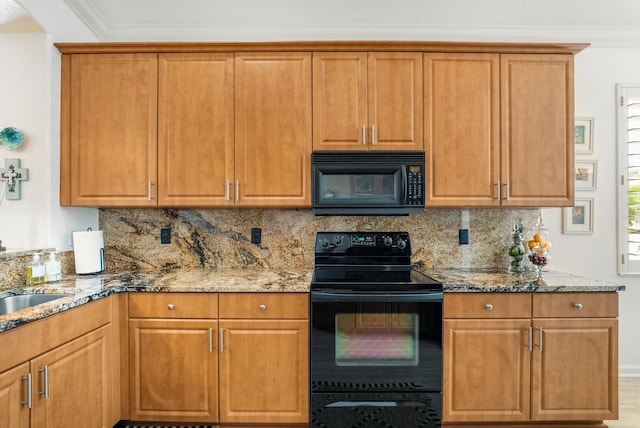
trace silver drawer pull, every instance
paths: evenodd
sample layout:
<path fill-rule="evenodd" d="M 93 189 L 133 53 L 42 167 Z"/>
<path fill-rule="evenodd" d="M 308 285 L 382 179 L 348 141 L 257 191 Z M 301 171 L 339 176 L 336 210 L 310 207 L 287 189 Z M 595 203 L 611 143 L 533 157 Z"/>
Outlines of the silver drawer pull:
<path fill-rule="evenodd" d="M 32 374 L 29 372 L 26 376 L 22 377 L 22 380 L 27 382 L 27 399 L 26 401 L 22 401 L 21 404 L 26 405 L 30 410 L 32 407 L 33 402 L 32 399 Z"/>
<path fill-rule="evenodd" d="M 265 311 L 267 307 L 265 306 L 267 305 L 262 304 L 264 305 L 260 305 L 259 308 L 261 311 Z"/>
<path fill-rule="evenodd" d="M 491 304 L 486 304 L 485 306 L 488 311 L 494 310 L 493 309 L 493 305 Z"/>
<path fill-rule="evenodd" d="M 175 305 L 171 303 L 167 305 L 167 309 L 169 310 L 173 310 L 175 307 Z"/>
<path fill-rule="evenodd" d="M 44 374 L 44 391 L 39 391 L 38 394 L 44 396 L 44 398 L 49 398 L 49 372 L 48 365 L 45 365 L 44 367 L 38 370 L 40 372 Z"/>
<path fill-rule="evenodd" d="M 573 305 L 575 309 L 579 310 L 583 308 L 583 305 L 580 303 L 576 303 Z"/>

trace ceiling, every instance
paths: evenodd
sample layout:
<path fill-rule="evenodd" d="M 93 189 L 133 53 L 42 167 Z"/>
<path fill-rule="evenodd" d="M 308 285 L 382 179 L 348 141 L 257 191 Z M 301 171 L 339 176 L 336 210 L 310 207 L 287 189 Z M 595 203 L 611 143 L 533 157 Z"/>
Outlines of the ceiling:
<path fill-rule="evenodd" d="M 481 40 L 542 41 L 640 43 L 640 1 L 634 0 L 405 0 L 17 0 L 47 32 L 47 20 L 52 10 L 66 9 L 100 41 L 151 41 L 192 40 L 225 41 L 329 39 Z M 0 0 L 0 16 L 5 4 L 17 6 L 14 0 Z"/>

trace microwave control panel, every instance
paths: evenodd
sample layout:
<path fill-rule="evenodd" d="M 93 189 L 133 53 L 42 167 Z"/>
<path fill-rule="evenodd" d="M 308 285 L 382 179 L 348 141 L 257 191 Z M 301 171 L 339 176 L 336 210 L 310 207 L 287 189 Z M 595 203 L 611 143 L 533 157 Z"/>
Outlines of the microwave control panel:
<path fill-rule="evenodd" d="M 424 200 L 425 195 L 424 192 L 424 172 L 422 166 L 408 165 L 407 168 L 407 182 L 408 180 L 407 201 L 407 205 L 424 205 L 425 201 Z"/>

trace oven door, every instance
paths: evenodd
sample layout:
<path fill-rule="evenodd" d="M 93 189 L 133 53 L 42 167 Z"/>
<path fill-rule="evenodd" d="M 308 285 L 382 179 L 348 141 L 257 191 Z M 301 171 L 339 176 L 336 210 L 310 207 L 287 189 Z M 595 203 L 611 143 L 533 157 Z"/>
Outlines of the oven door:
<path fill-rule="evenodd" d="M 359 421 L 375 427 L 373 416 L 393 426 L 412 426 L 439 427 L 441 410 L 442 372 L 442 293 L 337 292 L 311 290 L 311 426 L 354 427 L 353 418 L 365 418 Z M 417 424 L 411 425 L 405 418 L 411 418 Z"/>

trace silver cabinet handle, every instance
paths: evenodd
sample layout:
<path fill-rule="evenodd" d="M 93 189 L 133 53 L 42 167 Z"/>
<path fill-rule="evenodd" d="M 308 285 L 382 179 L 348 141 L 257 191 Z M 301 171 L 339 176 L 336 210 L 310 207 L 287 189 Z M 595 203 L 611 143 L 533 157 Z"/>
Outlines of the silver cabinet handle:
<path fill-rule="evenodd" d="M 533 350 L 533 329 L 532 327 L 528 327 L 528 345 L 527 345 L 529 352 L 532 352 Z"/>
<path fill-rule="evenodd" d="M 507 182 L 503 185 L 505 185 L 506 194 L 505 195 L 505 200 L 509 200 L 510 198 L 510 187 L 509 182 Z"/>
<path fill-rule="evenodd" d="M 491 304 L 486 304 L 485 306 L 488 311 L 494 310 L 493 309 L 493 305 Z"/>
<path fill-rule="evenodd" d="M 212 353 L 213 351 L 213 328 L 209 328 L 209 352 Z"/>
<path fill-rule="evenodd" d="M 148 184 L 148 199 L 149 201 L 153 200 L 152 188 L 153 184 L 149 179 Z"/>
<path fill-rule="evenodd" d="M 376 137 L 375 128 L 375 124 L 372 124 L 372 145 L 375 145 L 376 143 Z"/>
<path fill-rule="evenodd" d="M 171 303 L 167 305 L 167 309 L 169 310 L 173 310 L 175 309 L 175 305 Z"/>
<path fill-rule="evenodd" d="M 542 327 L 538 327 L 537 329 L 539 333 L 539 339 L 538 348 L 541 352 L 543 349 L 543 329 Z"/>
<path fill-rule="evenodd" d="M 267 309 L 266 305 L 262 304 L 264 305 L 260 305 L 259 308 L 261 311 L 265 311 Z"/>
<path fill-rule="evenodd" d="M 583 308 L 583 305 L 580 303 L 576 303 L 573 305 L 575 309 L 579 310 Z"/>
<path fill-rule="evenodd" d="M 25 401 L 20 402 L 25 405 L 30 409 L 32 408 L 32 375 L 33 374 L 29 373 L 27 375 L 22 377 L 22 380 L 27 382 L 27 400 Z"/>
<path fill-rule="evenodd" d="M 366 139 L 366 124 L 363 124 L 362 129 L 363 145 L 365 145 L 367 144 Z"/>
<path fill-rule="evenodd" d="M 227 180 L 226 183 L 226 200 L 230 201 L 230 190 L 231 184 L 230 180 Z"/>
<path fill-rule="evenodd" d="M 496 188 L 497 196 L 496 198 L 499 202 L 501 199 L 501 183 L 499 180 L 496 184 Z"/>
<path fill-rule="evenodd" d="M 239 192 L 240 186 L 239 180 L 236 180 L 235 193 L 235 200 L 238 201 L 240 200 L 240 196 Z"/>
<path fill-rule="evenodd" d="M 220 352 L 224 352 L 224 329 L 222 328 L 220 328 Z"/>
<path fill-rule="evenodd" d="M 43 395 L 45 399 L 46 398 L 49 398 L 49 372 L 48 367 L 46 364 L 43 368 L 39 369 L 39 372 L 44 373 L 44 391 L 39 391 L 39 395 Z"/>

